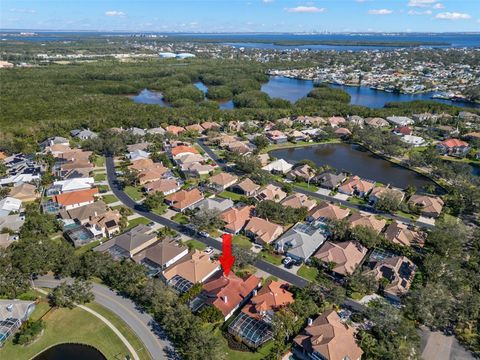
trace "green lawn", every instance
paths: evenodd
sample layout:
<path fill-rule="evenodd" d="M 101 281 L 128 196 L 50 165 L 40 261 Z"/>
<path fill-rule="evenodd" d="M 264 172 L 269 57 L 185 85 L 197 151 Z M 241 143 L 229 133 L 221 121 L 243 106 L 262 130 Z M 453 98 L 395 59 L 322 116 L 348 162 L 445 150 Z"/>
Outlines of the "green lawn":
<path fill-rule="evenodd" d="M 100 193 L 103 193 L 109 191 L 110 189 L 108 185 L 98 185 L 97 187 Z"/>
<path fill-rule="evenodd" d="M 87 252 L 100 244 L 100 241 L 94 241 L 90 243 L 81 247 L 75 249 L 75 253 L 78 255 L 80 255 Z"/>
<path fill-rule="evenodd" d="M 190 248 L 195 249 L 202 251 L 206 248 L 206 245 L 197 240 L 193 239 L 189 240 L 184 243 Z"/>
<path fill-rule="evenodd" d="M 39 319 L 44 313 L 43 319 L 46 323 L 46 327 L 43 335 L 31 345 L 27 346 L 20 346 L 14 345 L 11 338 L 0 351 L 0 358 L 4 359 L 27 360 L 31 359 L 47 348 L 60 343 L 74 343 L 87 344 L 96 348 L 101 352 L 109 359 L 123 358 L 127 355 L 131 356 L 125 346 L 114 332 L 105 324 L 95 316 L 79 308 L 69 309 L 56 309 L 46 313 L 49 308 L 45 300 L 42 301 L 32 315 L 32 319 Z M 101 309 L 102 315 L 110 319 L 115 321 L 115 324 L 121 326 L 122 334 L 128 339 L 132 341 L 132 344 L 136 349 L 144 346 L 124 322 L 108 310 L 95 303 L 95 310 Z M 139 354 L 140 358 L 144 360 L 151 359 L 148 355 L 140 351 Z"/>
<path fill-rule="evenodd" d="M 187 216 L 182 213 L 176 213 L 171 219 L 171 220 L 179 223 L 184 225 L 189 223 L 190 222 Z"/>
<path fill-rule="evenodd" d="M 269 253 L 268 252 L 263 250 L 263 251 L 260 252 L 260 254 L 263 259 L 264 260 L 272 264 L 277 265 L 281 265 L 282 261 L 282 257 L 279 255 L 277 255 Z"/>
<path fill-rule="evenodd" d="M 222 192 L 218 194 L 218 196 L 224 198 L 228 198 L 234 201 L 239 201 L 242 197 L 242 195 L 225 190 L 225 191 Z"/>
<path fill-rule="evenodd" d="M 232 239 L 232 244 L 238 245 L 239 246 L 245 249 L 249 249 L 252 247 L 252 243 L 249 238 L 248 238 L 245 236 L 238 234 L 239 235 L 234 235 Z"/>
<path fill-rule="evenodd" d="M 168 207 L 168 205 L 164 204 L 162 204 L 162 205 L 155 209 L 154 209 L 150 211 L 158 215 L 162 215 L 167 211 Z"/>
<path fill-rule="evenodd" d="M 315 282 L 317 278 L 318 273 L 318 269 L 314 267 L 310 267 L 304 264 L 304 265 L 301 266 L 297 273 L 297 275 L 298 275 L 310 281 Z"/>
<path fill-rule="evenodd" d="M 298 187 L 311 191 L 316 192 L 319 188 L 316 186 L 311 184 L 309 185 L 308 183 L 304 182 L 297 182 L 293 183 L 294 187 Z"/>
<path fill-rule="evenodd" d="M 117 197 L 113 195 L 109 194 L 110 195 L 104 195 L 103 194 L 102 199 L 106 204 L 110 204 L 119 201 Z"/>
<path fill-rule="evenodd" d="M 106 174 L 99 173 L 101 174 L 95 174 L 94 177 L 94 181 L 97 182 L 105 181 L 107 177 Z"/>
<path fill-rule="evenodd" d="M 105 158 L 102 156 L 96 156 L 95 159 L 94 163 L 96 167 L 101 167 L 105 166 Z"/>
<path fill-rule="evenodd" d="M 353 204 L 361 205 L 365 205 L 369 203 L 365 200 L 365 199 L 354 196 L 350 196 L 347 201 Z"/>
<path fill-rule="evenodd" d="M 138 201 L 144 197 L 144 195 L 141 190 L 135 187 L 131 186 L 126 186 L 124 189 L 124 191 L 129 197 L 135 201 Z"/>
<path fill-rule="evenodd" d="M 138 225 L 142 224 L 146 225 L 150 223 L 151 221 L 148 219 L 143 217 L 139 217 L 128 221 L 128 228 L 132 228 Z"/>
<path fill-rule="evenodd" d="M 416 215 L 408 213 L 398 210 L 395 213 L 395 214 L 403 217 L 408 218 L 412 220 L 417 220 L 418 217 Z"/>

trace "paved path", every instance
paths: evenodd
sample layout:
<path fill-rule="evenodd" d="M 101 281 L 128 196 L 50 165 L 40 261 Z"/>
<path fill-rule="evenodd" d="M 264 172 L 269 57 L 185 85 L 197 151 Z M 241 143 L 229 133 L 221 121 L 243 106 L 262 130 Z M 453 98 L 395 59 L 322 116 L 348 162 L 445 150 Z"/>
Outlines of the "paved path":
<path fill-rule="evenodd" d="M 92 291 L 95 296 L 95 301 L 114 313 L 125 322 L 143 343 L 153 360 L 160 360 L 169 359 L 173 348 L 169 341 L 167 340 L 160 327 L 150 315 L 136 306 L 134 302 L 117 294 L 104 285 L 96 284 L 92 284 Z M 46 288 L 54 288 L 64 281 L 71 281 L 71 279 L 64 279 L 60 280 L 56 279 L 51 276 L 43 276 L 34 281 L 35 287 Z"/>

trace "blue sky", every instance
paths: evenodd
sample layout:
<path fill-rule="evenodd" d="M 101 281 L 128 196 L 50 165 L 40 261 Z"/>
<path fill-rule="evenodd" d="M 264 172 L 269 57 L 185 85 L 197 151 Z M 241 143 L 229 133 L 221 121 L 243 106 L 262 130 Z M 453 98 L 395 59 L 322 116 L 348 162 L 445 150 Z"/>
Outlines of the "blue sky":
<path fill-rule="evenodd" d="M 480 31 L 480 0 L 327 0 L 307 1 L 285 0 L 144 0 L 117 1 L 107 0 L 0 0 L 0 28 L 24 29 L 87 30 L 114 31 L 112 30 L 170 32 L 293 32 L 330 31 L 334 32 L 353 31 L 407 32 L 412 31 L 424 32 L 463 31 Z"/>

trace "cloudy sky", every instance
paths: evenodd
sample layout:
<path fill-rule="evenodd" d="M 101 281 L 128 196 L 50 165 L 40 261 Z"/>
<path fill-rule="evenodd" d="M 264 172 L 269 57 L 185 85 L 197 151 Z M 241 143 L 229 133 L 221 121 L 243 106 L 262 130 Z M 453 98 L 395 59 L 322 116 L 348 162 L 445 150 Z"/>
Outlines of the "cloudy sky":
<path fill-rule="evenodd" d="M 71 30 L 91 30 L 110 31 L 114 30 L 172 32 L 281 32 L 340 31 L 423 32 L 480 31 L 480 0 L 328 0 L 306 1 L 284 0 L 130 0 L 0 0 L 0 29 Z"/>

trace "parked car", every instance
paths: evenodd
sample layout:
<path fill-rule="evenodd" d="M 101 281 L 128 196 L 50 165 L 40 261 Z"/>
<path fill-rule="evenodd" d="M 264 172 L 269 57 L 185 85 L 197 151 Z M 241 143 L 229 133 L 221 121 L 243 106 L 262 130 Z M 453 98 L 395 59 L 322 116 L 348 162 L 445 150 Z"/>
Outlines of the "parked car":
<path fill-rule="evenodd" d="M 214 249 L 213 248 L 209 246 L 210 247 L 208 247 L 204 250 L 204 254 L 205 253 L 208 255 L 212 254 L 214 251 Z"/>
<path fill-rule="evenodd" d="M 209 233 L 203 231 L 199 231 L 198 234 L 202 237 L 209 237 Z"/>
<path fill-rule="evenodd" d="M 285 268 L 289 269 L 293 267 L 292 266 L 296 263 L 295 262 L 292 258 L 288 257 L 287 257 L 283 259 L 282 263 L 284 264 Z"/>

